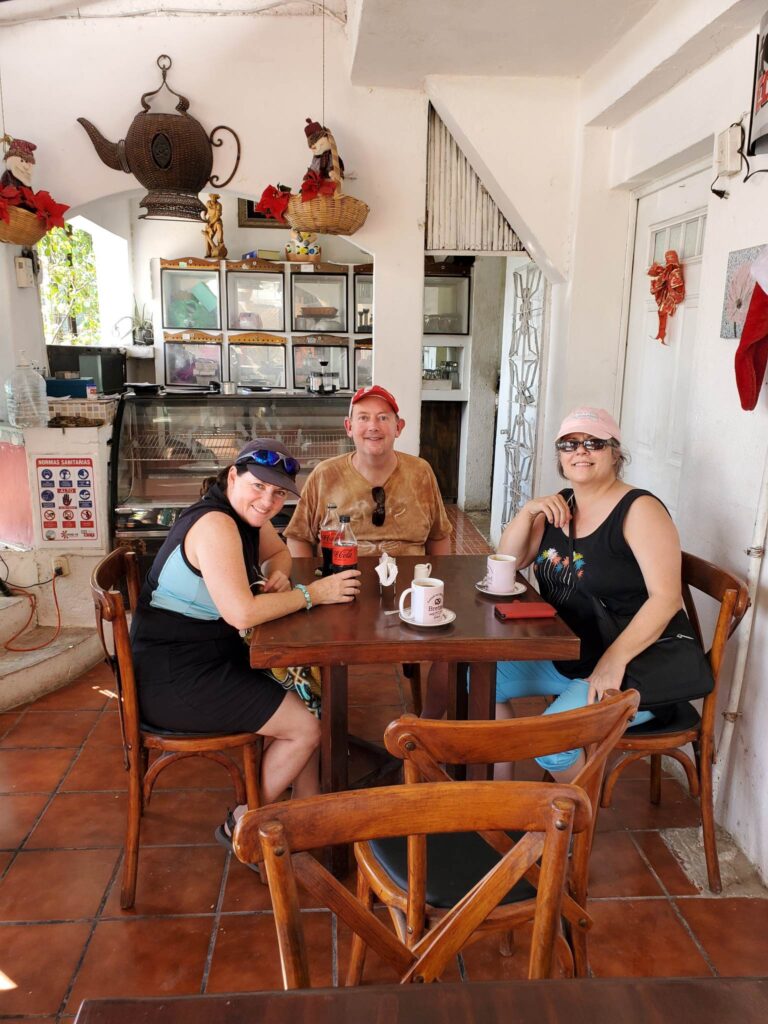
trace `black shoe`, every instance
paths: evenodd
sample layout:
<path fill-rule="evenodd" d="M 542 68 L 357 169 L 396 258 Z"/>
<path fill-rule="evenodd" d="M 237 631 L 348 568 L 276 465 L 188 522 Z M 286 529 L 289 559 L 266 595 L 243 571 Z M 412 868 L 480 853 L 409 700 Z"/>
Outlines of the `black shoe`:
<path fill-rule="evenodd" d="M 224 823 L 216 828 L 214 835 L 217 842 L 234 855 L 232 837 L 236 825 L 236 821 L 231 810 L 228 810 L 227 816 Z M 259 865 L 250 863 L 245 865 L 253 871 L 259 873 Z"/>

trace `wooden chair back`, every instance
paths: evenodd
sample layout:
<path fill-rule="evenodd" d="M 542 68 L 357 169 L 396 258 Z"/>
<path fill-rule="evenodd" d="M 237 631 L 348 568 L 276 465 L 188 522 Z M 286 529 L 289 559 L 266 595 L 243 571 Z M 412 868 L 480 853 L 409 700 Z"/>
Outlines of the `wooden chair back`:
<path fill-rule="evenodd" d="M 91 578 L 91 590 L 95 608 L 97 629 L 107 662 L 114 673 L 118 695 L 118 706 L 126 757 L 129 750 L 138 751 L 140 746 L 140 716 L 129 630 L 123 593 L 127 594 L 130 611 L 134 611 L 138 603 L 141 582 L 136 552 L 124 547 L 119 547 L 108 555 L 94 568 Z M 114 653 L 110 651 L 104 629 L 104 622 L 110 622 L 112 629 Z"/>
<path fill-rule="evenodd" d="M 452 782 L 401 786 L 339 793 L 281 803 L 246 812 L 235 830 L 234 846 L 237 857 L 249 864 L 263 859 L 270 888 L 285 989 L 310 987 L 310 972 L 297 883 L 335 914 L 396 970 L 400 983 L 435 981 L 455 955 L 500 902 L 512 886 L 539 862 L 539 879 L 528 977 L 550 977 L 564 889 L 570 836 L 588 830 L 593 815 L 590 802 L 580 787 L 539 783 Z M 468 830 L 495 831 L 516 830 L 525 834 L 495 865 L 430 931 L 409 948 L 307 851 L 316 847 L 383 838 L 410 836 L 416 824 L 423 835 Z"/>

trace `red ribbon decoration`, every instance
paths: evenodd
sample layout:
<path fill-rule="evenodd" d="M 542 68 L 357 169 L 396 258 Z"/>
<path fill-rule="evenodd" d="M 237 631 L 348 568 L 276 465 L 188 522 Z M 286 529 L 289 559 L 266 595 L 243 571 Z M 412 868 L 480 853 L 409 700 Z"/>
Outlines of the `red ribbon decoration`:
<path fill-rule="evenodd" d="M 656 339 L 665 344 L 667 321 L 668 317 L 674 316 L 677 306 L 685 299 L 685 288 L 682 268 L 678 254 L 675 250 L 667 250 L 665 254 L 665 265 L 654 262 L 646 273 L 651 277 L 651 293 L 654 297 L 658 308 L 659 330 Z"/>

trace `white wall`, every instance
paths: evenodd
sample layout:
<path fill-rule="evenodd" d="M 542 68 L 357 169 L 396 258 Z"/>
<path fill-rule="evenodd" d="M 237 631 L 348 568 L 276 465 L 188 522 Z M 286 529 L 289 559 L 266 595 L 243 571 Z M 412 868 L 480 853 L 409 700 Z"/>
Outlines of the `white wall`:
<path fill-rule="evenodd" d="M 140 95 L 160 83 L 155 61 L 162 52 L 172 55 L 171 85 L 190 99 L 190 112 L 208 129 L 227 122 L 239 133 L 243 147 L 240 168 L 230 187 L 232 194 L 259 196 L 268 183 L 285 182 L 297 187 L 311 159 L 303 130 L 305 117 L 321 118 L 321 63 L 318 18 L 150 18 L 57 21 L 3 29 L 0 43 L 7 128 L 38 143 L 36 185 L 75 207 L 137 186 L 134 177 L 110 169 L 101 162 L 76 118 L 85 115 L 111 141 L 122 139 L 139 108 Z M 401 448 L 417 453 L 421 381 L 420 368 L 426 133 L 426 98 L 415 92 L 351 87 L 345 68 L 345 42 L 342 30 L 330 20 L 326 26 L 325 119 L 335 134 L 347 170 L 358 176 L 344 190 L 365 200 L 372 210 L 365 226 L 353 241 L 376 258 L 376 343 L 373 367 L 376 381 L 395 390 L 408 425 Z M 233 149 L 227 145 L 215 153 L 215 172 L 227 175 Z M 81 69 L 61 90 L 61 54 L 67 53 L 67 66 Z M 202 251 L 194 224 L 183 248 Z M 35 74 L 29 75 L 29 53 L 35 53 Z M 165 226 L 157 225 L 159 255 Z M 244 232 L 249 250 L 256 232 Z M 279 233 L 267 230 L 268 244 Z"/>

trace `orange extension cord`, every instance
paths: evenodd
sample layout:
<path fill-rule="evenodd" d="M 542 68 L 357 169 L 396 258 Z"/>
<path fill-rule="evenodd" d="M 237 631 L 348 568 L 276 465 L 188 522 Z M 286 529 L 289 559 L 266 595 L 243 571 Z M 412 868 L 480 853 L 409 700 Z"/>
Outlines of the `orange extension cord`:
<path fill-rule="evenodd" d="M 57 615 L 57 625 L 53 635 L 47 642 L 31 647 L 21 647 L 13 646 L 13 642 L 26 631 L 34 616 L 37 604 L 35 596 L 24 587 L 14 584 L 7 584 L 9 589 L 27 598 L 30 603 L 30 614 L 24 625 L 7 641 L 3 645 L 4 649 L 13 652 L 30 652 L 43 649 L 51 644 L 58 636 L 61 630 L 61 614 L 56 591 L 56 578 L 55 574 L 51 579 L 53 597 Z"/>

